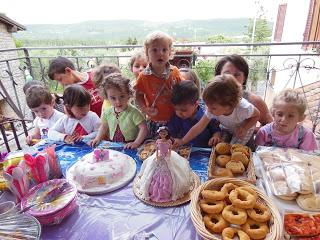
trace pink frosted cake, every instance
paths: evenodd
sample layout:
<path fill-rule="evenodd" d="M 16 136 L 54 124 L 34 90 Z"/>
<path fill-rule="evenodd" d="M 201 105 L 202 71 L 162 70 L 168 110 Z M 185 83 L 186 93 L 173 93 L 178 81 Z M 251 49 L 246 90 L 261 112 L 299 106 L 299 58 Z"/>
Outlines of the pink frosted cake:
<path fill-rule="evenodd" d="M 128 156 L 112 150 L 107 150 L 95 149 L 92 153 L 85 155 L 75 167 L 74 170 L 74 174 L 73 178 L 83 189 L 87 189 L 111 184 L 116 182 L 122 178 L 125 174 L 126 170 L 128 167 Z"/>

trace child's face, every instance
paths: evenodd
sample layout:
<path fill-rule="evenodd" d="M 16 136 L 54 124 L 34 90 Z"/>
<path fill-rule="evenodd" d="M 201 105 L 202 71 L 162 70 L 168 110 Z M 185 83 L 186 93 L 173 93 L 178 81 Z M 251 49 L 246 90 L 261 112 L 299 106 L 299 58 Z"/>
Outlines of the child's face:
<path fill-rule="evenodd" d="M 127 108 L 129 99 L 130 98 L 129 94 L 124 91 L 119 91 L 118 89 L 114 88 L 109 88 L 111 89 L 107 89 L 106 91 L 108 98 L 108 99 L 113 107 L 114 107 L 116 112 L 121 112 L 125 110 Z"/>
<path fill-rule="evenodd" d="M 56 73 L 53 75 L 53 79 L 57 81 L 64 86 L 70 85 L 75 83 L 72 73 L 72 69 L 68 68 L 66 68 L 65 71 L 65 73 Z"/>
<path fill-rule="evenodd" d="M 171 52 L 171 48 L 168 41 L 160 39 L 153 41 L 148 47 L 147 54 L 148 58 L 151 63 L 153 68 L 158 69 L 162 68 L 164 69 L 169 60 Z"/>
<path fill-rule="evenodd" d="M 226 116 L 231 114 L 233 112 L 233 108 L 229 106 L 223 106 L 219 104 L 215 103 L 206 103 L 207 108 L 210 113 L 216 116 L 226 115 Z"/>
<path fill-rule="evenodd" d="M 52 115 L 54 111 L 53 104 L 54 106 L 54 103 L 50 104 L 48 104 L 42 103 L 39 107 L 33 108 L 31 108 L 31 111 L 34 112 L 37 117 L 45 119 L 49 119 Z"/>
<path fill-rule="evenodd" d="M 136 59 L 133 64 L 132 67 L 132 71 L 136 78 L 137 78 L 142 71 L 146 68 L 147 64 L 147 60 L 145 58 L 141 57 L 140 58 L 136 58 Z"/>
<path fill-rule="evenodd" d="M 175 112 L 177 116 L 183 119 L 192 119 L 195 115 L 197 111 L 198 103 L 190 104 L 192 103 L 189 103 L 185 104 L 180 104 L 174 105 Z"/>
<path fill-rule="evenodd" d="M 72 106 L 70 110 L 73 115 L 73 118 L 77 119 L 78 120 L 79 120 L 86 116 L 87 114 L 90 110 L 90 105 L 87 105 L 82 107 L 76 106 Z"/>
<path fill-rule="evenodd" d="M 296 105 L 282 101 L 280 101 L 275 104 L 274 104 L 272 112 L 274 119 L 275 126 L 276 130 L 283 134 L 288 134 L 292 132 L 295 128 L 298 122 L 299 122 L 303 121 L 305 116 L 300 114 Z"/>
<path fill-rule="evenodd" d="M 222 67 L 221 74 L 230 74 L 234 76 L 239 84 L 243 85 L 243 84 L 245 81 L 245 77 L 243 72 L 238 69 L 235 65 L 230 62 L 228 62 Z"/>

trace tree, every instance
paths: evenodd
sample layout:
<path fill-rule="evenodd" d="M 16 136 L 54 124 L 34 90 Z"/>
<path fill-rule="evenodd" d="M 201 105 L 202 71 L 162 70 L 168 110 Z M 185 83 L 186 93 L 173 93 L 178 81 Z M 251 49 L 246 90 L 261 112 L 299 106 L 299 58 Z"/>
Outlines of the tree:
<path fill-rule="evenodd" d="M 272 34 L 272 27 L 271 25 L 264 16 L 261 17 L 256 19 L 255 32 L 253 42 L 269 42 Z M 244 37 L 245 42 L 251 42 L 252 38 L 254 22 L 254 19 L 250 19 L 249 25 L 245 28 L 247 28 L 247 32 L 245 34 L 245 39 Z"/>
<path fill-rule="evenodd" d="M 216 35 L 208 37 L 209 44 L 210 43 L 228 43 L 235 42 L 233 38 L 224 36 L 223 34 L 220 34 Z"/>

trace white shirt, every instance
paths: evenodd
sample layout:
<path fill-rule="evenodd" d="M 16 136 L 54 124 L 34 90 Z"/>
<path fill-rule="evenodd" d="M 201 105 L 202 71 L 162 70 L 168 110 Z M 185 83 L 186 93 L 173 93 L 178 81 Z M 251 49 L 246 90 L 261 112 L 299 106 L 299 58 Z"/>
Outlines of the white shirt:
<path fill-rule="evenodd" d="M 89 111 L 86 116 L 85 116 L 79 120 L 74 118 L 70 118 L 70 117 L 66 115 L 59 119 L 56 123 L 49 131 L 48 136 L 50 140 L 59 141 L 64 141 L 66 135 L 72 135 L 78 124 L 80 124 L 83 128 L 88 134 L 88 135 L 83 136 L 86 140 L 90 140 L 96 137 L 99 128 L 101 123 L 100 119 L 97 114 L 91 111 Z"/>
<path fill-rule="evenodd" d="M 230 131 L 232 132 L 244 122 L 242 121 L 244 121 L 252 116 L 254 111 L 254 106 L 249 102 L 246 99 L 242 98 L 238 105 L 235 108 L 231 114 L 227 116 L 223 115 L 219 116 L 216 116 L 210 113 L 209 114 L 207 108 L 205 113 L 208 118 L 211 119 L 213 118 L 218 120 L 221 124 L 222 126 L 226 128 Z"/>
<path fill-rule="evenodd" d="M 34 126 L 40 130 L 40 134 L 42 139 L 48 137 L 48 132 L 51 127 L 61 118 L 62 118 L 64 114 L 54 109 L 53 113 L 49 119 L 39 118 L 41 117 L 36 117 L 33 122 Z"/>

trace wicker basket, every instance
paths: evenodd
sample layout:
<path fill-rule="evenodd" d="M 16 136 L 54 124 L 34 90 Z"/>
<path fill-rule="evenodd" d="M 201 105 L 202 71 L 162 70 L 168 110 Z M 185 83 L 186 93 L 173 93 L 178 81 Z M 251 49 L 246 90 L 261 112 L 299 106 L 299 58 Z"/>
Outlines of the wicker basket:
<path fill-rule="evenodd" d="M 248 182 L 254 184 L 256 183 L 256 179 L 255 170 L 252 158 L 252 154 L 251 149 L 249 149 L 250 153 L 250 160 L 246 170 L 244 174 L 242 175 L 235 176 L 236 178 L 240 177 L 239 178 Z M 222 176 L 215 176 L 213 173 L 213 171 L 216 166 L 216 161 L 217 155 L 214 150 L 214 148 L 213 148 L 209 159 L 208 172 L 208 179 L 220 178 Z"/>
<path fill-rule="evenodd" d="M 200 207 L 198 203 L 200 196 L 201 191 L 205 189 L 219 189 L 226 183 L 232 183 L 239 186 L 249 186 L 254 189 L 257 193 L 259 197 L 258 201 L 263 202 L 270 210 L 272 217 L 271 217 L 269 226 L 270 230 L 268 234 L 264 240 L 280 240 L 283 235 L 282 228 L 283 224 L 282 223 L 282 219 L 279 212 L 277 208 L 273 203 L 271 199 L 254 186 L 250 184 L 245 181 L 232 178 L 221 178 L 217 179 L 209 180 L 201 185 L 192 193 L 191 200 L 191 215 L 192 221 L 198 233 L 203 239 L 210 240 L 220 240 L 222 235 L 214 234 L 210 233 L 206 228 L 203 221 L 203 218 Z"/>

